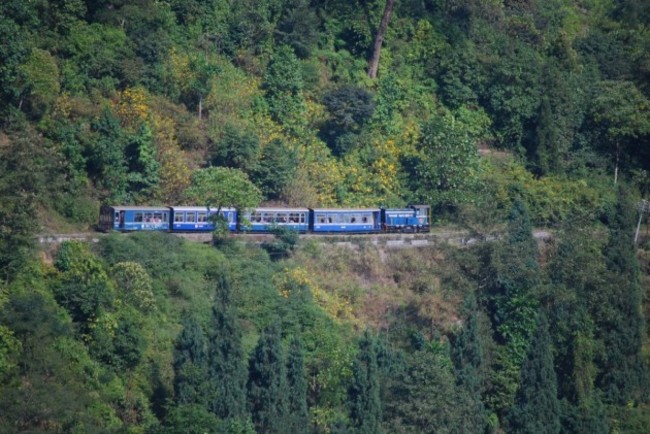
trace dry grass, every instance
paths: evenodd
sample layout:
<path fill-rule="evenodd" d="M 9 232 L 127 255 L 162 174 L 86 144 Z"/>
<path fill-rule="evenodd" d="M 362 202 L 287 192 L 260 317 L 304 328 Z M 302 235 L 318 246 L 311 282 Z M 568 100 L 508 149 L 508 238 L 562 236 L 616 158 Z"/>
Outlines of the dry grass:
<path fill-rule="evenodd" d="M 319 243 L 314 241 L 303 244 L 292 259 L 290 265 L 307 271 L 312 285 L 338 299 L 349 303 L 354 326 L 386 331 L 395 326 L 397 322 L 406 321 L 433 334 L 444 333 L 457 326 L 458 320 L 457 310 L 464 295 L 453 292 L 453 288 L 445 288 L 441 283 L 441 276 L 448 272 L 444 251 L 431 247 L 393 249 L 355 242 L 341 245 Z"/>

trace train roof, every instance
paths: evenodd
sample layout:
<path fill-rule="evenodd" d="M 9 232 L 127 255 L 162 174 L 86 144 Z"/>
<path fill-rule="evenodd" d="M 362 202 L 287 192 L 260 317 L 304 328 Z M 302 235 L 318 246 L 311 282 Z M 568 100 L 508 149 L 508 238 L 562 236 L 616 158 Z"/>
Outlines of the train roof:
<path fill-rule="evenodd" d="M 315 211 L 313 212 L 379 212 L 381 208 L 315 208 L 311 210 Z"/>
<path fill-rule="evenodd" d="M 125 205 L 127 206 L 107 206 L 117 211 L 169 211 L 169 206 L 131 206 Z"/>
<path fill-rule="evenodd" d="M 249 212 L 307 212 L 310 210 L 307 208 L 288 208 L 275 207 L 271 208 L 254 208 L 247 211 Z"/>
<path fill-rule="evenodd" d="M 178 211 L 205 211 L 209 209 L 211 211 L 216 211 L 220 208 L 218 207 L 195 206 L 170 206 L 173 210 Z M 234 211 L 235 209 L 236 208 L 228 207 L 221 207 L 221 211 Z"/>

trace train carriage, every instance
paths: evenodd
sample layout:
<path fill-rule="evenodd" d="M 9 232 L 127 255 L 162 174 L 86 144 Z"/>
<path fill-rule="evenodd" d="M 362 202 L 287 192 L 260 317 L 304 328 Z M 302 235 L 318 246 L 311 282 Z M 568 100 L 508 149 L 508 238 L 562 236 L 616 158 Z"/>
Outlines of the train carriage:
<path fill-rule="evenodd" d="M 100 230 L 108 231 L 113 230 L 126 232 L 131 231 L 170 231 L 170 208 L 163 206 L 158 207 L 148 206 L 103 206 L 100 210 L 100 219 L 99 226 Z"/>
<path fill-rule="evenodd" d="M 270 232 L 276 227 L 281 227 L 286 228 L 300 232 L 306 232 L 309 228 L 309 209 L 305 208 L 257 208 L 244 213 L 240 222 L 239 230 L 243 232 Z"/>
<path fill-rule="evenodd" d="M 172 214 L 171 220 L 172 222 L 172 230 L 182 232 L 210 232 L 215 229 L 215 225 L 213 217 L 217 212 L 226 219 L 228 226 L 228 230 L 234 232 L 237 228 L 237 212 L 235 208 L 215 208 L 191 206 L 171 206 Z"/>
<path fill-rule="evenodd" d="M 310 209 L 310 230 L 315 233 L 372 233 L 381 231 L 381 208 L 356 208 L 344 209 L 324 208 Z"/>

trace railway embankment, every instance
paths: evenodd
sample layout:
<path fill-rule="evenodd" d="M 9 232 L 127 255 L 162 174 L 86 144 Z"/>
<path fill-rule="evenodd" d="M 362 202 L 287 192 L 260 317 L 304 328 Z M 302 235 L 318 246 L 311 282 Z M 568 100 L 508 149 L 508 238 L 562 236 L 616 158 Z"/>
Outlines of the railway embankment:
<path fill-rule="evenodd" d="M 494 241 L 499 238 L 498 234 L 481 235 L 473 234 L 466 230 L 458 229 L 439 228 L 427 233 L 402 233 L 345 235 L 301 234 L 300 238 L 304 240 L 317 240 L 325 243 L 351 247 L 361 244 L 371 244 L 379 247 L 392 248 L 413 248 L 443 244 L 447 244 L 459 246 L 470 246 L 478 243 Z M 56 245 L 66 241 L 77 241 L 95 243 L 109 234 L 95 232 L 78 232 L 80 233 L 57 234 L 42 234 L 38 236 L 38 242 L 42 245 Z M 168 235 L 180 237 L 193 242 L 209 243 L 212 239 L 212 233 L 172 233 Z M 232 234 L 233 237 L 259 244 L 270 241 L 275 237 L 271 234 Z M 543 242 L 550 240 L 552 236 L 548 230 L 535 230 L 533 234 L 538 241 Z"/>

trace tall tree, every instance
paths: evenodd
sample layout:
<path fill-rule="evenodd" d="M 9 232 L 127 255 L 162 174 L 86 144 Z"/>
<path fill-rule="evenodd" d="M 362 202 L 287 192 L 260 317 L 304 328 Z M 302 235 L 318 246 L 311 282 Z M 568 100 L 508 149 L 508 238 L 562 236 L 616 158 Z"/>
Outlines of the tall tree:
<path fill-rule="evenodd" d="M 385 403 L 385 421 L 388 432 L 403 433 L 416 433 L 430 434 L 460 432 L 481 432 L 467 425 L 466 417 L 473 407 L 468 405 L 468 396 L 461 388 L 456 387 L 451 361 L 445 349 L 439 350 L 431 348 L 425 348 L 410 355 L 407 360 L 407 365 L 405 370 L 397 374 L 397 380 L 391 384 L 391 399 Z"/>
<path fill-rule="evenodd" d="M 446 113 L 442 116 L 434 118 L 423 126 L 418 145 L 419 156 L 412 179 L 417 179 L 417 183 L 412 187 L 417 190 L 422 200 L 439 208 L 446 208 L 467 201 L 469 192 L 476 181 L 479 165 L 479 159 L 476 134 L 468 126 L 466 122 L 472 119 L 463 119 L 450 113 Z"/>
<path fill-rule="evenodd" d="M 305 108 L 302 92 L 304 86 L 300 64 L 291 47 L 281 45 L 273 56 L 267 70 L 263 84 L 272 117 L 278 122 L 288 127 L 296 128 L 304 122 L 303 112 Z"/>
<path fill-rule="evenodd" d="M 288 403 L 288 407 L 290 422 L 288 433 L 294 434 L 309 433 L 309 423 L 307 401 L 307 395 L 308 385 L 305 373 L 304 357 L 302 344 L 299 338 L 295 336 L 290 343 L 287 360 Z"/>
<path fill-rule="evenodd" d="M 287 375 L 283 348 L 282 347 L 279 323 L 276 323 L 264 329 L 260 338 L 249 360 L 249 375 L 247 387 L 249 405 L 256 430 L 261 433 L 286 433 L 290 431 L 289 407 Z"/>
<path fill-rule="evenodd" d="M 246 416 L 246 371 L 245 360 L 242 345 L 242 334 L 235 308 L 232 303 L 229 277 L 224 275 L 220 277 L 216 295 L 216 300 L 212 310 L 212 320 L 210 326 L 212 333 L 209 339 L 209 371 L 211 386 L 215 391 L 209 407 L 219 418 L 226 420 L 241 419 Z"/>
<path fill-rule="evenodd" d="M 532 234 L 532 228 L 527 209 L 523 201 L 517 199 L 513 205 L 508 221 L 507 235 L 503 243 L 496 245 L 485 272 L 487 308 L 495 333 L 494 338 L 498 345 L 495 351 L 494 367 L 499 374 L 491 376 L 491 384 L 486 397 L 492 409 L 501 414 L 511 406 L 515 395 L 520 368 L 525 357 L 532 333 L 535 329 L 535 316 L 538 304 L 537 295 L 541 279 L 540 270 L 537 261 L 537 246 Z"/>
<path fill-rule="evenodd" d="M 457 385 L 467 393 L 470 403 L 474 406 L 473 410 L 468 412 L 463 419 L 463 432 L 477 432 L 484 431 L 487 421 L 485 408 L 481 400 L 485 387 L 485 380 L 486 360 L 483 337 L 480 332 L 480 320 L 483 314 L 478 307 L 475 295 L 471 293 L 464 302 L 465 316 L 464 329 L 454 338 L 451 354 L 456 370 Z"/>
<path fill-rule="evenodd" d="M 374 79 L 377 75 L 381 50 L 386 32 L 390 21 L 394 6 L 395 0 L 386 0 L 381 22 L 375 37 L 372 56 L 369 62 L 368 73 L 369 78 Z"/>
<path fill-rule="evenodd" d="M 537 303 L 535 292 L 541 281 L 540 269 L 537 260 L 538 255 L 536 242 L 532 233 L 532 226 L 526 205 L 518 198 L 514 203 L 508 221 L 508 225 L 505 243 L 497 247 L 493 260 L 493 274 L 495 278 L 490 297 L 492 319 L 496 327 L 501 342 L 509 346 L 516 360 L 519 364 L 525 355 L 529 339 L 535 327 L 535 314 Z"/>
<path fill-rule="evenodd" d="M 548 322 L 544 314 L 540 314 L 536 330 L 533 336 L 529 350 L 521 369 L 521 376 L 520 385 L 515 400 L 515 404 L 511 410 L 509 417 L 511 432 L 519 434 L 556 434 L 560 432 L 560 407 L 557 395 L 557 380 L 554 368 L 550 336 L 548 330 Z"/>
<path fill-rule="evenodd" d="M 353 364 L 353 379 L 348 391 L 348 396 L 350 408 L 350 420 L 357 434 L 377 434 L 383 432 L 381 425 L 382 415 L 378 367 L 376 349 L 376 341 L 369 331 L 366 331 L 359 344 L 360 350 Z"/>
<path fill-rule="evenodd" d="M 642 297 L 639 275 L 639 268 L 633 238 L 633 232 L 635 216 L 635 208 L 624 189 L 620 187 L 617 203 L 609 224 L 609 241 L 605 247 L 604 254 L 608 274 L 604 284 L 594 296 L 598 297 L 599 304 L 595 305 L 594 320 L 596 324 L 596 335 L 602 340 L 605 350 L 600 352 L 597 361 L 600 370 L 595 383 L 604 391 L 606 402 L 623 404 L 631 400 L 646 400 L 648 392 L 648 378 L 641 356 L 643 317 L 641 309 Z"/>
<path fill-rule="evenodd" d="M 175 345 L 173 366 L 175 375 L 174 382 L 175 401 L 179 404 L 201 404 L 207 409 L 208 400 L 209 396 L 207 392 L 209 387 L 207 342 L 202 327 L 195 318 L 185 314 L 182 320 L 183 328 L 176 341 Z"/>
<path fill-rule="evenodd" d="M 127 165 L 124 154 L 126 143 L 126 137 L 120 125 L 119 119 L 113 114 L 109 108 L 105 108 L 99 117 L 92 123 L 91 128 L 97 136 L 89 153 L 88 164 L 88 171 L 102 191 L 99 197 L 118 203 L 122 203 L 126 200 L 127 180 Z"/>
<path fill-rule="evenodd" d="M 627 81 L 603 81 L 598 84 L 598 93 L 593 102 L 592 115 L 597 124 L 604 128 L 608 145 L 613 148 L 614 160 L 614 184 L 618 181 L 621 159 L 626 155 L 622 152 L 631 144 L 631 140 L 650 134 L 650 100 L 638 89 L 634 83 Z"/>

